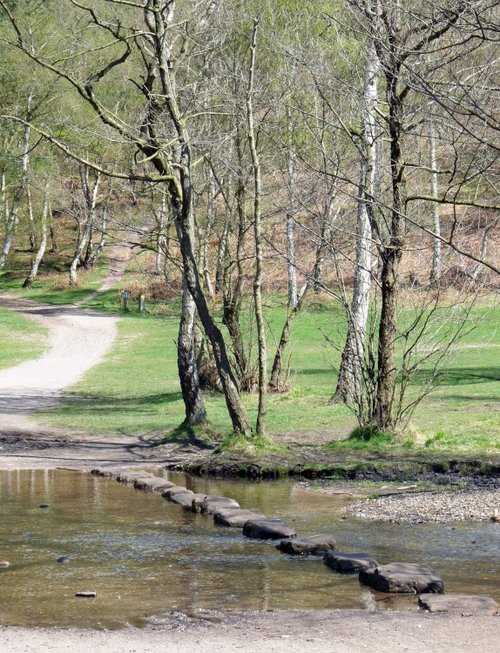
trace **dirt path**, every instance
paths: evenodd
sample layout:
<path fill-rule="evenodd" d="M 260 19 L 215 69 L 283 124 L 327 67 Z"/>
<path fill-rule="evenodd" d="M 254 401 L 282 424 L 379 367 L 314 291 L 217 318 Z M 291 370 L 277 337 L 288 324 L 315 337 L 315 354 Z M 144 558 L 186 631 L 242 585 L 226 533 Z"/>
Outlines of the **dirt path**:
<path fill-rule="evenodd" d="M 50 306 L 22 299 L 0 296 L 0 304 L 38 322 L 48 330 L 48 350 L 40 357 L 0 371 L 0 427 L 2 431 L 12 430 L 34 432 L 37 427 L 30 417 L 33 412 L 42 410 L 54 405 L 61 395 L 62 390 L 75 383 L 90 369 L 101 361 L 112 345 L 116 336 L 117 318 L 69 306 Z"/>

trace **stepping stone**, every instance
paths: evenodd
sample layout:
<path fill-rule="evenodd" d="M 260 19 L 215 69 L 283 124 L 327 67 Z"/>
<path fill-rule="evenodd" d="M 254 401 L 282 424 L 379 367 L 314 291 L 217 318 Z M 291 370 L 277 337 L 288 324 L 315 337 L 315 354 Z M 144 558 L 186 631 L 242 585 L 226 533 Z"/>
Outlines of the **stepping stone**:
<path fill-rule="evenodd" d="M 192 495 L 195 495 L 192 492 L 185 487 L 181 486 L 170 486 L 172 487 L 168 488 L 161 493 L 164 498 L 171 500 L 171 498 L 177 494 L 186 493 L 191 492 Z"/>
<path fill-rule="evenodd" d="M 279 550 L 284 553 L 295 555 L 313 555 L 320 556 L 336 547 L 336 541 L 332 536 L 320 534 L 307 537 L 288 539 L 283 540 L 275 547 Z"/>
<path fill-rule="evenodd" d="M 395 593 L 409 593 L 413 594 L 428 593 L 443 593 L 444 587 L 442 579 L 435 574 L 434 570 L 426 565 L 409 563 L 393 563 L 385 565 L 380 565 L 376 567 L 360 570 L 359 579 L 361 583 L 382 592 Z"/>
<path fill-rule="evenodd" d="M 328 551 L 323 555 L 323 560 L 325 564 L 334 570 L 340 573 L 352 573 L 359 572 L 360 570 L 378 566 L 378 562 L 366 553 L 348 553 L 337 551 Z"/>
<path fill-rule="evenodd" d="M 76 597 L 89 598 L 96 598 L 97 594 L 95 591 L 80 591 L 75 594 Z"/>
<path fill-rule="evenodd" d="M 122 468 L 95 468 L 90 471 L 90 474 L 101 477 L 115 478 L 119 475 L 125 473 L 125 470 Z"/>
<path fill-rule="evenodd" d="M 230 508 L 228 507 L 240 508 L 239 503 L 235 500 L 231 498 L 220 496 L 210 496 L 209 494 L 201 504 L 200 509 L 201 513 L 211 514 L 223 508 Z"/>
<path fill-rule="evenodd" d="M 0 568 L 8 568 L 10 566 L 10 562 L 5 560 L 0 560 Z"/>
<path fill-rule="evenodd" d="M 174 487 L 174 483 L 165 479 L 157 477 L 153 477 L 151 478 L 144 478 L 138 479 L 134 482 L 134 486 L 136 489 L 148 492 L 161 492 L 167 489 Z"/>
<path fill-rule="evenodd" d="M 67 564 L 70 562 L 70 558 L 66 556 L 61 556 L 57 558 L 56 561 L 59 564 Z"/>
<path fill-rule="evenodd" d="M 183 500 L 182 502 L 177 502 L 187 511 L 193 511 L 193 503 L 198 501 L 199 502 L 203 501 L 207 495 L 200 493 L 189 493 L 189 502 Z M 183 493 L 175 496 L 175 498 L 180 497 L 184 497 Z"/>
<path fill-rule="evenodd" d="M 495 615 L 499 613 L 500 606 L 491 597 L 477 595 L 455 594 L 438 595 L 434 594 L 423 594 L 419 596 L 419 605 L 424 609 L 432 613 L 457 613 L 465 616 L 488 615 Z"/>
<path fill-rule="evenodd" d="M 137 481 L 144 480 L 149 480 L 156 477 L 152 474 L 145 472 L 123 472 L 116 475 L 116 480 L 121 483 L 128 483 L 133 484 Z"/>
<path fill-rule="evenodd" d="M 247 521 L 252 520 L 265 519 L 265 516 L 246 509 L 234 508 L 224 508 L 216 511 L 213 514 L 214 523 L 222 526 L 243 528 L 244 525 Z"/>
<path fill-rule="evenodd" d="M 183 492 L 176 493 L 169 498 L 172 503 L 183 506 L 191 506 L 194 495 L 193 491 L 187 490 Z"/>
<path fill-rule="evenodd" d="M 285 523 L 278 519 L 259 519 L 257 520 L 248 520 L 243 527 L 243 535 L 253 539 L 278 539 L 296 537 L 296 531 Z"/>

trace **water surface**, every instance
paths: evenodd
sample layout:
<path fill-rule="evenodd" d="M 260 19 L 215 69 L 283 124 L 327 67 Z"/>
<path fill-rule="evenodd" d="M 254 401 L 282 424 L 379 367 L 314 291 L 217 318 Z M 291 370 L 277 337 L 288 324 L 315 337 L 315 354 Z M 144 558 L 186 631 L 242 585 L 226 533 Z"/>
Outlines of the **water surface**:
<path fill-rule="evenodd" d="M 0 570 L 0 623 L 12 625 L 108 628 L 143 624 L 148 616 L 173 609 L 193 613 L 200 609 L 261 610 L 295 608 L 314 609 L 323 608 L 416 609 L 416 597 L 398 597 L 377 593 L 360 585 L 356 577 L 339 575 L 327 568 L 318 557 L 298 558 L 279 554 L 272 543 L 244 539 L 240 530 L 214 526 L 211 517 L 190 513 L 154 494 L 147 494 L 115 481 L 75 472 L 44 470 L 0 471 L 0 560 L 10 560 L 11 567 Z M 394 561 L 424 562 L 432 565 L 443 578 L 446 591 L 488 594 L 500 602 L 500 528 L 494 523 L 401 525 L 371 522 L 354 518 L 342 519 L 341 508 L 350 500 L 348 496 L 316 494 L 291 481 L 253 483 L 194 479 L 171 475 L 194 491 L 233 496 L 244 506 L 281 518 L 294 525 L 299 535 L 330 533 L 336 536 L 339 550 L 368 552 L 382 563 Z M 97 591 L 97 599 L 75 598 L 77 591 Z M 71 559 L 66 565 L 55 562 L 61 555 Z"/>

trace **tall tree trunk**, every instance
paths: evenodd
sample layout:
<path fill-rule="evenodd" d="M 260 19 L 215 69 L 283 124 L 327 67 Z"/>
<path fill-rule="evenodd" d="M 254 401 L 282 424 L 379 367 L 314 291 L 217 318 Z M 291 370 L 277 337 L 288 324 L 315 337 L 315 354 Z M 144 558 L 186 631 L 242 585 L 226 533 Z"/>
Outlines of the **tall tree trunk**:
<path fill-rule="evenodd" d="M 296 156 L 293 139 L 293 123 L 290 107 L 287 110 L 287 133 L 288 137 L 287 150 L 288 161 L 287 162 L 288 191 L 289 199 L 288 210 L 286 215 L 287 251 L 288 294 L 288 305 L 293 309 L 296 305 L 298 301 L 295 256 L 295 235 L 296 187 L 295 160 Z"/>
<path fill-rule="evenodd" d="M 223 286 L 223 323 L 228 329 L 231 339 L 236 371 L 238 375 L 240 388 L 247 391 L 251 391 L 253 386 L 247 354 L 245 350 L 244 340 L 240 322 L 240 318 L 245 270 L 243 263 L 247 230 L 246 199 L 247 191 L 244 178 L 243 147 L 239 125 L 236 130 L 236 148 L 238 159 L 238 176 L 236 188 L 236 205 L 237 227 L 235 257 L 234 265 L 235 271 L 235 279 L 233 279 L 233 265 L 226 265 L 224 269 Z M 232 185 L 230 179 L 228 183 L 227 198 L 231 195 L 230 190 Z M 234 213 L 228 204 L 228 221 Z"/>
<path fill-rule="evenodd" d="M 184 170 L 182 177 L 183 194 L 178 196 L 178 188 L 176 184 L 171 184 L 174 217 L 182 254 L 184 277 L 188 288 L 195 302 L 201 322 L 211 345 L 224 394 L 229 415 L 232 422 L 234 432 L 248 436 L 251 435 L 251 429 L 243 406 L 240 398 L 237 384 L 232 372 L 223 337 L 210 312 L 202 286 L 190 234 L 190 222 L 189 211 L 191 190 L 188 171 Z"/>
<path fill-rule="evenodd" d="M 397 303 L 399 291 L 399 268 L 402 255 L 405 223 L 402 211 L 401 188 L 403 181 L 403 167 L 401 159 L 402 101 L 398 93 L 398 81 L 401 64 L 396 61 L 393 68 L 386 68 L 385 72 L 387 88 L 386 97 L 389 109 L 388 122 L 390 141 L 390 159 L 392 199 L 389 242 L 383 248 L 381 256 L 382 267 L 381 272 L 381 299 L 382 303 L 378 337 L 378 357 L 375 420 L 376 426 L 381 430 L 392 429 L 394 425 L 393 406 L 395 393 L 397 369 L 395 359 L 395 347 L 397 331 Z"/>
<path fill-rule="evenodd" d="M 267 353 L 265 327 L 262 304 L 263 252 L 263 244 L 261 230 L 261 204 L 262 186 L 260 161 L 257 149 L 254 123 L 253 102 L 253 96 L 256 56 L 258 21 L 257 17 L 254 21 L 251 44 L 251 53 L 246 104 L 248 127 L 248 136 L 254 176 L 254 209 L 253 214 L 255 249 L 255 273 L 253 289 L 255 313 L 257 328 L 258 350 L 258 386 L 259 396 L 256 429 L 258 435 L 264 436 L 266 432 L 267 375 Z"/>
<path fill-rule="evenodd" d="M 29 274 L 23 284 L 23 288 L 31 288 L 34 280 L 38 272 L 38 269 L 45 253 L 47 242 L 47 225 L 49 210 L 49 196 L 48 183 L 45 188 L 44 199 L 41 220 L 41 229 L 39 246 L 35 256 L 33 257 Z"/>
<path fill-rule="evenodd" d="M 435 236 L 433 240 L 433 251 L 432 268 L 430 276 L 430 283 L 431 287 L 436 288 L 440 287 L 442 262 L 441 253 L 441 242 L 440 237 L 441 233 L 440 224 L 440 205 L 438 201 L 432 202 L 433 220 L 433 227 Z M 436 128 L 433 120 L 431 121 L 430 128 L 430 152 L 431 174 L 431 194 L 433 198 L 438 198 L 438 178 L 436 148 Z"/>
<path fill-rule="evenodd" d="M 333 401 L 340 401 L 350 405 L 362 401 L 362 373 L 371 284 L 372 244 L 372 216 L 375 180 L 377 165 L 375 108 L 377 104 L 379 63 L 372 36 L 367 49 L 363 97 L 363 107 L 361 121 L 361 130 L 363 142 L 362 155 L 360 161 L 360 172 L 357 203 L 356 244 L 356 255 L 353 294 L 347 321 L 348 332 L 342 354 L 337 385 Z"/>

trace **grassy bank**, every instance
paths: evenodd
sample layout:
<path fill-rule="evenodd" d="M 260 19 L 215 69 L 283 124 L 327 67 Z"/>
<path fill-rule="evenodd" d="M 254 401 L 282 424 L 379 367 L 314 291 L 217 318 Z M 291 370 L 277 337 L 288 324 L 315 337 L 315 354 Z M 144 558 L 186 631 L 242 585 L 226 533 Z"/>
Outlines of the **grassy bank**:
<path fill-rule="evenodd" d="M 327 340 L 342 341 L 343 323 L 338 305 L 313 302 L 297 320 L 292 331 L 289 391 L 269 396 L 268 422 L 270 434 L 293 432 L 297 441 L 322 443 L 331 453 L 342 448 L 381 450 L 395 449 L 434 452 L 453 452 L 461 455 L 500 453 L 500 338 L 496 328 L 500 314 L 500 310 L 489 307 L 476 307 L 473 317 L 478 326 L 457 345 L 447 368 L 436 378 L 434 390 L 419 407 L 406 431 L 391 442 L 383 438 L 371 443 L 356 441 L 328 444 L 324 443 L 345 436 L 356 426 L 356 419 L 346 407 L 327 403 L 335 386 L 338 353 Z M 117 343 L 105 362 L 88 373 L 84 380 L 74 388 L 70 397 L 50 415 L 50 422 L 70 429 L 76 425 L 92 433 L 161 433 L 175 437 L 175 429 L 183 419 L 183 406 L 179 390 L 176 371 L 177 305 L 164 308 L 161 316 L 141 316 L 132 312 L 122 318 Z M 230 428 L 222 395 L 212 392 L 205 397 L 213 431 L 223 436 Z M 270 299 L 266 311 L 270 334 L 270 353 L 284 317 L 284 307 Z M 94 302 L 100 309 L 116 305 L 115 292 Z M 251 418 L 256 418 L 256 395 L 243 397 Z M 424 368 L 412 382 L 410 393 L 417 394 L 423 377 L 429 371 Z"/>
<path fill-rule="evenodd" d="M 10 367 L 29 359 L 35 358 L 42 354 L 45 348 L 46 331 L 32 320 L 18 315 L 10 311 L 0 308 L 0 368 Z"/>

